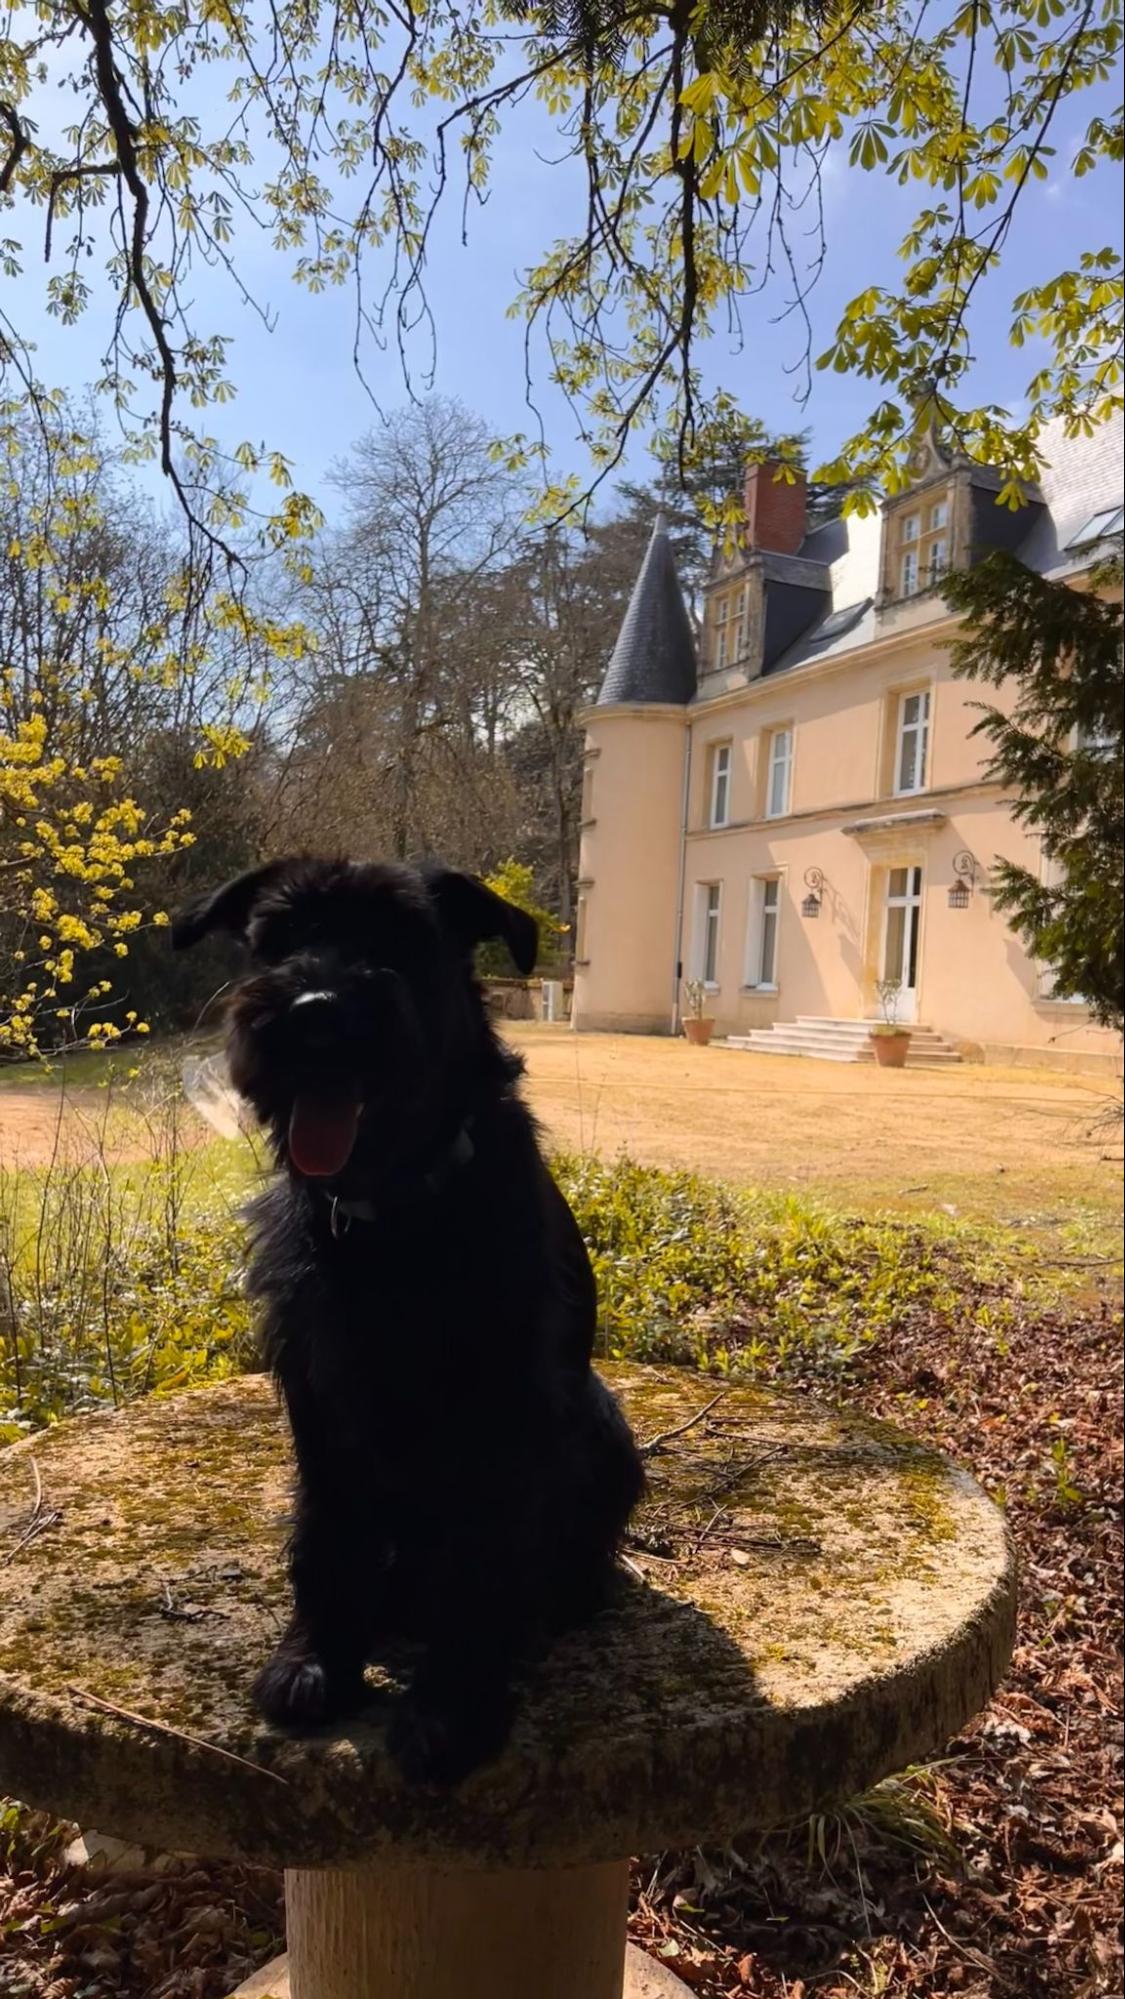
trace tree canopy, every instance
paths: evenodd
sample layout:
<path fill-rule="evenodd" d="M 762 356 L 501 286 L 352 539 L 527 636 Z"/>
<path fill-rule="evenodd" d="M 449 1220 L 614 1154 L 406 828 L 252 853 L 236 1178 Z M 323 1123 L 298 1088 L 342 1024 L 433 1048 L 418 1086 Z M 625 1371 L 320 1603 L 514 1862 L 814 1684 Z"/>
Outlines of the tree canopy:
<path fill-rule="evenodd" d="M 189 536 L 174 512 L 164 521 L 86 410 L 73 411 L 68 455 L 27 416 L 0 487 L 0 1065 L 83 1040 L 202 1023 L 225 976 L 221 950 L 169 953 L 163 912 L 266 852 L 310 847 L 369 856 L 432 854 L 495 877 L 498 888 L 537 909 L 546 962 L 564 948 L 577 870 L 582 778 L 581 709 L 595 694 L 660 503 L 652 490 L 632 488 L 583 535 L 575 522 L 545 530 L 526 523 L 527 479 L 496 460 L 488 428 L 457 404 L 433 395 L 360 438 L 334 478 L 347 503 L 342 523 L 309 539 L 295 573 L 278 558 L 244 582 L 245 619 L 221 577 L 208 588 L 186 587 Z M 703 554 L 694 518 L 685 514 L 684 546 Z"/>
<path fill-rule="evenodd" d="M 820 476 L 851 483 L 851 506 L 902 483 L 913 435 L 934 421 L 974 457 L 1005 468 L 1014 505 L 1047 417 L 1088 428 L 1121 399 L 1122 279 L 1120 251 L 1098 238 L 1076 245 L 1073 262 L 1010 299 L 1011 340 L 1039 349 L 1020 420 L 972 400 L 970 317 L 979 286 L 994 282 L 1024 190 L 1052 172 L 1079 177 L 1122 158 L 1122 115 L 1097 96 L 1072 157 L 1052 163 L 1060 106 L 1115 77 L 1121 48 L 1121 0 L 797 0 L 699 0 L 638 8 L 615 0 L 241 0 L 60 0 L 52 6 L 15 4 L 0 45 L 0 197 L 11 209 L 3 267 L 28 283 L 44 255 L 47 307 L 62 323 L 78 323 L 94 297 L 111 298 L 116 313 L 101 380 L 138 453 L 157 455 L 195 526 L 222 539 L 253 518 L 251 474 L 267 472 L 283 491 L 259 525 L 268 540 L 300 538 L 316 509 L 293 491 L 276 440 L 223 452 L 200 413 L 236 391 L 226 331 L 199 323 L 192 283 L 200 259 L 227 272 L 236 295 L 256 305 L 244 251 L 265 232 L 278 262 L 309 290 L 353 286 L 357 341 L 398 342 L 408 372 L 418 364 L 414 335 L 427 327 L 426 264 L 442 204 L 460 203 L 464 229 L 485 228 L 497 143 L 517 106 L 538 98 L 577 174 L 574 222 L 524 273 L 513 308 L 526 319 L 530 400 L 540 363 L 573 404 L 597 479 L 617 463 L 635 429 L 649 423 L 673 439 L 681 471 L 714 460 L 741 419 L 729 391 L 705 392 L 698 357 L 708 331 L 738 325 L 756 293 L 770 292 L 796 325 L 795 367 L 848 371 L 872 382 L 871 416 Z M 902 241 L 899 284 L 857 290 L 826 353 L 813 354 L 807 302 L 826 252 L 821 176 L 833 147 L 856 169 L 917 190 L 918 210 Z M 46 395 L 17 322 L 0 320 L 11 398 Z M 534 432 L 511 442 L 513 463 L 541 448 Z"/>
<path fill-rule="evenodd" d="M 335 803 L 384 795 L 395 850 L 438 830 L 456 846 L 481 834 L 488 862 L 525 853 L 566 916 L 573 863 L 578 714 L 617 608 L 618 577 L 593 574 L 595 557 L 631 559 L 647 497 L 584 548 L 561 525 L 643 434 L 709 531 L 737 518 L 737 471 L 747 452 L 802 459 L 801 435 L 777 438 L 703 367 L 706 339 L 766 310 L 790 315 L 798 385 L 821 366 L 871 382 L 870 417 L 812 480 L 859 509 L 900 488 L 922 429 L 1005 471 L 1002 500 L 1018 505 L 1047 418 L 1088 432 L 1122 402 L 1122 266 L 1114 244 L 1095 236 L 1009 301 L 1010 339 L 1035 351 L 1019 417 L 973 399 L 973 311 L 982 286 L 1004 286 L 1004 253 L 1025 190 L 1047 177 L 1121 169 L 1123 116 L 1109 95 L 1121 57 L 1121 0 L 680 0 L 639 8 L 617 0 L 12 0 L 0 50 L 0 485 L 8 592 L 0 738 L 0 929 L 9 954 L 0 1012 L 18 1046 L 35 1045 L 36 1021 L 104 994 L 106 961 L 130 955 L 129 932 L 159 914 L 156 884 L 204 862 L 183 815 L 188 796 L 222 825 L 224 852 L 321 797 L 324 744 L 349 745 Z M 354 459 L 358 502 L 350 532 L 329 548 L 314 498 L 294 490 L 282 437 L 242 441 L 214 412 L 237 395 L 238 357 L 204 265 L 269 322 L 253 274 L 285 270 L 310 293 L 350 286 L 357 354 L 397 346 L 409 390 L 431 386 L 435 328 L 426 291 L 440 213 L 452 205 L 466 237 L 486 229 L 504 140 L 529 103 L 557 136 L 560 200 L 574 211 L 519 276 L 510 309 L 525 322 L 528 405 L 545 377 L 568 399 L 589 452 L 589 474 L 558 485 L 540 427 L 503 439 L 454 423 L 468 490 L 401 497 L 393 421 Z M 830 156 L 917 193 L 897 284 L 857 289 L 826 352 L 814 353 L 809 301 L 828 247 L 821 188 Z M 40 286 L 39 304 L 90 351 L 89 326 L 99 331 L 92 395 L 117 418 L 120 462 L 156 461 L 180 502 L 176 534 L 132 530 L 100 468 L 98 427 L 42 378 L 26 304 Z M 425 574 L 402 602 L 371 570 L 389 545 L 414 548 Z M 228 786 L 224 766 L 252 744 L 269 687 L 282 705 L 243 786 Z M 510 544 L 535 468 L 545 533 Z M 435 537 L 468 521 L 481 547 L 448 563 Z M 1055 157 L 1063 106 L 1081 102 L 1079 142 Z M 402 761 L 390 790 L 380 778 L 392 736 Z"/>
<path fill-rule="evenodd" d="M 260 638 L 253 645 L 228 593 L 184 591 L 184 538 L 178 522 L 165 527 L 139 499 L 87 414 L 60 407 L 53 435 L 46 440 L 31 412 L 0 437 L 0 1061 L 77 1039 L 112 1040 L 128 1029 L 145 1028 L 136 970 L 164 922 L 162 894 L 196 859 L 205 870 L 226 855 L 219 831 L 228 823 L 229 760 L 245 752 L 262 713 L 252 689 L 266 655 Z"/>

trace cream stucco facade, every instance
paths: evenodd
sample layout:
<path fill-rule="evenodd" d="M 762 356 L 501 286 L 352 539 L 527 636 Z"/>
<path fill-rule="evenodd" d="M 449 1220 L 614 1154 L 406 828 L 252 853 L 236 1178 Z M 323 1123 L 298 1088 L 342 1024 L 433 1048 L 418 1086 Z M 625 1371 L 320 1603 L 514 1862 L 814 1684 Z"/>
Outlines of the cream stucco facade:
<path fill-rule="evenodd" d="M 888 537 L 918 531 L 885 518 L 835 528 L 827 547 L 806 533 L 791 554 L 752 550 L 717 572 L 707 593 L 702 659 L 689 700 L 614 699 L 613 676 L 588 717 L 574 1001 L 576 1029 L 675 1032 L 684 979 L 702 979 L 720 1036 L 802 1019 L 856 1020 L 878 1015 L 877 980 L 898 977 L 902 1018 L 937 1030 L 964 1054 L 1101 1069 L 1119 1063 L 1118 1038 L 1092 1023 L 1082 1005 L 1052 999 L 1050 970 L 1034 963 L 993 903 L 989 878 L 999 856 L 1040 868 L 1038 842 L 1017 823 L 998 787 L 983 777 L 981 744 L 971 736 L 981 689 L 952 677 L 947 646 L 956 629 L 938 591 L 887 588 Z M 767 628 L 778 607 L 754 610 L 754 592 L 807 591 L 819 565 L 821 645 L 804 633 L 765 671 L 750 627 Z M 936 458 L 913 503 L 923 526 L 967 510 L 969 487 Z M 1082 586 L 1092 557 L 1067 554 L 1063 500 L 1051 511 L 1047 477 L 1035 531 L 1059 560 L 1035 563 Z M 750 656 L 731 660 L 717 635 L 716 600 L 724 590 L 747 629 L 738 639 Z M 1066 504 L 1095 513 L 1086 490 Z"/>

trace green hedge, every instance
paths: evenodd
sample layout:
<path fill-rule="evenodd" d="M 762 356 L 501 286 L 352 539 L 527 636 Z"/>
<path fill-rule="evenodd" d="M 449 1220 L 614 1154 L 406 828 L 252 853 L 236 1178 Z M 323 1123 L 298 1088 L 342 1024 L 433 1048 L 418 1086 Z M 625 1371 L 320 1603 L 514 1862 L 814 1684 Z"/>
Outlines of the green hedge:
<path fill-rule="evenodd" d="M 992 1333 L 1001 1332 L 1016 1295 L 1012 1239 L 890 1216 L 851 1217 L 804 1197 L 738 1192 L 685 1172 L 664 1172 L 630 1163 L 561 1156 L 553 1164 L 590 1249 L 599 1288 L 599 1347 L 603 1356 L 688 1364 L 717 1374 L 773 1378 L 792 1368 L 839 1373 L 887 1330 L 924 1314 L 937 1339 L 945 1323 L 968 1314 Z M 130 1169 L 82 1168 L 0 1176 L 0 1440 L 85 1407 L 220 1376 L 254 1360 L 254 1342 L 241 1286 L 243 1247 L 236 1206 L 249 1164 L 234 1145 L 218 1145 Z"/>

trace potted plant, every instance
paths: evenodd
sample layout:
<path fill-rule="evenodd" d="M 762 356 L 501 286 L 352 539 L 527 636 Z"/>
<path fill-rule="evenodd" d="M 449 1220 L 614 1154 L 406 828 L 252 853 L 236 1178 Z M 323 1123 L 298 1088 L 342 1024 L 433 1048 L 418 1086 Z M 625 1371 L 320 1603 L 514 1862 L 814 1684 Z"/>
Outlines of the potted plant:
<path fill-rule="evenodd" d="M 686 982 L 684 987 L 686 1010 L 682 1023 L 684 1035 L 693 1045 L 706 1046 L 710 1041 L 715 1025 L 714 1017 L 705 1016 L 703 1011 L 706 999 L 706 987 L 703 981 L 694 979 Z"/>
<path fill-rule="evenodd" d="M 901 981 L 897 979 L 882 979 L 877 982 L 876 988 L 883 1016 L 881 1020 L 872 1024 L 869 1031 L 874 1055 L 878 1066 L 901 1068 L 905 1066 L 911 1037 L 909 1030 L 898 1022 L 898 1007 L 901 994 Z"/>

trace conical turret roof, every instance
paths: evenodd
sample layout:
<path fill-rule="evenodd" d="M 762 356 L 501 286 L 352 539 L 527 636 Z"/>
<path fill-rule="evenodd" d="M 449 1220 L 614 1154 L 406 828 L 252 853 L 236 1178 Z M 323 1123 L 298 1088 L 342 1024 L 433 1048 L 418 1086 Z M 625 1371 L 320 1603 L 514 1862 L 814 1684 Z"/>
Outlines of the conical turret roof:
<path fill-rule="evenodd" d="M 697 668 L 693 630 L 681 589 L 663 514 L 658 514 L 598 698 L 598 705 L 624 703 L 687 704 L 696 693 Z"/>

